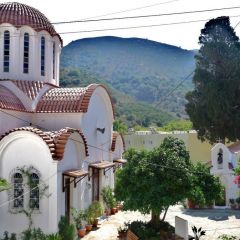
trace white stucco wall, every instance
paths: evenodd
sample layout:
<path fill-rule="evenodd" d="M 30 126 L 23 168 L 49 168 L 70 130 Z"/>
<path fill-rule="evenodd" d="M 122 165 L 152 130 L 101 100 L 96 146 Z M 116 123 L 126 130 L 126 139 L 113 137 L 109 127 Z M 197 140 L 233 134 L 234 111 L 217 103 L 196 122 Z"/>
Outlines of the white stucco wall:
<path fill-rule="evenodd" d="M 11 182 L 12 172 L 18 167 L 26 167 L 33 166 L 40 174 L 40 178 L 49 188 L 46 193 L 51 195 L 48 197 L 43 197 L 40 202 L 40 210 L 33 213 L 33 226 L 40 227 L 43 231 L 48 232 L 56 231 L 57 221 L 56 214 L 57 216 L 57 190 L 56 192 L 57 184 L 57 164 L 53 161 L 48 147 L 44 141 L 38 136 L 30 132 L 21 131 L 8 134 L 0 143 L 0 177 L 4 178 Z M 0 216 L 5 216 L 0 218 L 0 231 L 2 232 L 6 230 L 10 232 L 14 232 L 19 233 L 27 228 L 27 218 L 22 214 L 15 214 L 11 213 L 11 203 L 3 205 L 0 209 Z M 0 205 L 11 199 L 8 194 L 12 194 L 11 190 L 8 192 L 0 192 Z M 28 202 L 29 196 L 28 189 L 25 189 L 25 206 Z M 11 227 L 14 226 L 14 229 Z"/>
<path fill-rule="evenodd" d="M 222 184 L 225 188 L 226 198 L 226 204 L 229 205 L 229 199 L 235 199 L 240 196 L 239 195 L 239 190 L 237 184 L 234 183 L 234 174 L 233 170 L 229 169 L 229 163 L 232 163 L 232 159 L 235 159 L 234 154 L 230 152 L 228 148 L 223 144 L 222 143 L 218 143 L 212 148 L 211 153 L 212 164 L 211 173 L 214 175 L 219 177 Z M 221 167 L 220 169 L 217 159 L 218 159 L 218 154 L 220 149 L 222 150 L 223 156 L 223 163 Z"/>
<path fill-rule="evenodd" d="M 0 111 L 0 135 L 1 135 L 7 132 L 12 129 L 25 126 L 29 126 L 29 122 L 31 122 L 32 115 L 31 113 L 15 111 L 3 109 L 4 110 Z"/>

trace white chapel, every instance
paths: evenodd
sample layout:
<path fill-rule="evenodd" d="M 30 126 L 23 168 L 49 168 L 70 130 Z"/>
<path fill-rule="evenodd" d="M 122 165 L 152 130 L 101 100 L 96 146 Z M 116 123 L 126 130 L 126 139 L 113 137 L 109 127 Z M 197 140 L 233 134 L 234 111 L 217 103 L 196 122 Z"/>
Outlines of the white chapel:
<path fill-rule="evenodd" d="M 59 62 L 61 50 L 63 43 L 61 38 L 47 18 L 38 10 L 24 4 L 13 2 L 0 4 L 0 155 L 0 177 L 5 179 L 12 184 L 12 189 L 0 193 L 0 232 L 6 231 L 19 233 L 27 228 L 27 218 L 19 212 L 26 207 L 33 209 L 33 224 L 47 233 L 55 232 L 61 215 L 70 216 L 70 207 L 85 208 L 93 201 L 101 198 L 100 193 L 102 188 L 107 185 L 114 186 L 114 170 L 121 162 L 122 154 L 124 150 L 124 142 L 121 135 L 113 131 L 114 111 L 112 102 L 108 91 L 103 85 L 92 84 L 83 88 L 59 88 Z M 40 197 L 41 193 L 40 185 L 48 187 L 44 190 L 46 196 Z M 35 186 L 32 190 L 30 185 L 23 184 L 30 179 Z"/>

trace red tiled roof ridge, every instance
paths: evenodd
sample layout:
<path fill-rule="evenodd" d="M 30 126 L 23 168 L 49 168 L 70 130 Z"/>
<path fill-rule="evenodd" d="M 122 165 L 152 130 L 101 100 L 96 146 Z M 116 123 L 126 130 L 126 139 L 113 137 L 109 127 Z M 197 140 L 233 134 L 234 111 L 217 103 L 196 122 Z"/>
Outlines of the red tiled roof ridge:
<path fill-rule="evenodd" d="M 28 112 L 19 98 L 10 90 L 4 86 L 0 84 L 0 109 L 5 109 L 17 111 Z"/>
<path fill-rule="evenodd" d="M 233 152 L 240 152 L 240 141 L 238 141 L 228 146 L 228 148 L 231 152 L 235 153 Z"/>
<path fill-rule="evenodd" d="M 53 88 L 51 89 L 46 92 L 39 101 L 36 108 L 36 112 L 52 113 L 53 112 L 82 112 L 84 113 L 88 111 L 88 108 L 91 96 L 97 87 L 102 87 L 106 90 L 109 95 L 109 96 L 111 103 L 113 112 L 114 114 L 114 110 L 112 100 L 110 95 L 108 91 L 104 85 L 98 84 L 91 84 L 86 87 L 80 88 L 57 88 L 59 89 Z"/>
<path fill-rule="evenodd" d="M 26 126 L 26 127 L 15 128 L 10 130 L 4 134 L 0 137 L 0 141 L 5 137 L 10 134 L 17 131 L 26 131 L 31 132 L 39 136 L 47 145 L 54 160 L 62 160 L 63 158 L 66 144 L 69 138 L 72 133 L 76 132 L 82 137 L 83 143 L 85 147 L 85 156 L 88 156 L 88 151 L 87 142 L 85 137 L 81 131 L 80 129 L 75 129 L 69 128 L 67 127 L 54 132 L 45 132 L 38 128 L 30 126 Z"/>
<path fill-rule="evenodd" d="M 123 146 L 124 151 L 125 149 L 125 142 L 123 137 L 122 134 L 116 131 L 115 130 L 112 134 L 112 140 L 111 151 L 114 152 L 116 147 L 116 141 L 118 136 L 120 136 L 122 138 Z"/>
<path fill-rule="evenodd" d="M 18 28 L 25 25 L 32 27 L 35 31 L 40 31 L 44 30 L 48 32 L 51 36 L 57 36 L 62 44 L 62 40 L 59 34 L 56 32 L 54 27 L 50 22 L 45 15 L 40 12 L 39 10 L 29 6 L 28 5 L 16 2 L 8 2 L 4 3 L 0 3 L 0 24 L 5 23 L 9 23 L 13 25 Z"/>

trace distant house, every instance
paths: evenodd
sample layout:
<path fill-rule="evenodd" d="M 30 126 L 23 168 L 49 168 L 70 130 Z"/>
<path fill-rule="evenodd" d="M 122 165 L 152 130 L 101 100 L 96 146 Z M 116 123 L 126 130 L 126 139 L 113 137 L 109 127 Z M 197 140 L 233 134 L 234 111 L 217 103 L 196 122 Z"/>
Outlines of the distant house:
<path fill-rule="evenodd" d="M 211 159 L 211 151 L 212 145 L 206 141 L 202 142 L 197 136 L 197 132 L 193 130 L 189 131 L 182 131 L 162 132 L 158 132 L 155 130 L 151 129 L 148 131 L 142 131 L 130 132 L 129 134 L 125 134 L 124 137 L 126 149 L 134 148 L 137 149 L 142 149 L 151 150 L 156 147 L 160 145 L 166 137 L 170 136 L 181 139 L 185 143 L 186 147 L 189 152 L 191 161 L 195 163 L 199 161 L 203 163 L 208 163 Z"/>
<path fill-rule="evenodd" d="M 226 205 L 229 205 L 229 199 L 235 199 L 240 196 L 239 195 L 240 188 L 240 184 L 234 181 L 235 178 L 233 169 L 236 167 L 240 156 L 240 142 L 237 142 L 227 147 L 227 146 L 221 143 L 218 143 L 212 148 L 211 153 L 211 160 L 212 164 L 211 173 L 214 175 L 219 177 L 222 184 L 225 188 L 225 201 Z"/>
<path fill-rule="evenodd" d="M 9 181 L 12 185 L 12 189 L 0 193 L 0 232 L 6 231 L 18 233 L 27 228 L 27 219 L 21 211 L 27 208 L 33 211 L 33 227 L 39 227 L 45 232 L 56 232 L 61 214 L 70 218 L 70 207 L 87 208 L 92 201 L 100 199 L 101 189 L 106 185 L 114 186 L 114 170 L 123 163 L 122 154 L 124 150 L 124 143 L 120 134 L 112 132 L 114 117 L 114 112 L 111 98 L 107 89 L 103 85 L 92 84 L 83 88 L 59 88 L 59 61 L 62 44 L 62 39 L 47 18 L 36 9 L 23 4 L 13 2 L 13 3 L 0 3 L 0 142 L 0 177 Z M 46 196 L 41 197 L 41 189 L 42 185 L 46 186 Z"/>

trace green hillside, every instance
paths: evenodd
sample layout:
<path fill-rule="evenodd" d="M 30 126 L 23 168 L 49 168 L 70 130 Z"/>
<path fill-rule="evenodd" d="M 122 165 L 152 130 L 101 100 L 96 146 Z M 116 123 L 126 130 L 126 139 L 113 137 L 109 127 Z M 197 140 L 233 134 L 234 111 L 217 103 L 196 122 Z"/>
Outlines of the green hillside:
<path fill-rule="evenodd" d="M 77 81 L 72 77 L 61 75 L 61 84 L 65 86 L 70 86 L 83 84 L 89 76 L 93 77 L 90 81 L 96 80 L 107 83 L 111 88 L 114 96 L 117 101 L 118 113 L 129 122 L 133 121 L 146 122 L 140 119 L 134 119 L 141 117 L 136 113 L 132 116 L 125 116 L 128 106 L 138 112 L 147 113 L 143 109 L 155 112 L 155 115 L 165 115 L 164 119 L 168 120 L 174 117 L 178 117 L 182 118 L 187 117 L 184 110 L 185 100 L 185 93 L 192 88 L 191 78 L 184 82 L 179 88 L 166 98 L 166 95 L 181 82 L 183 78 L 191 72 L 195 68 L 194 57 L 194 51 L 189 51 L 173 46 L 144 39 L 134 38 L 103 37 L 83 39 L 72 42 L 63 48 L 61 56 L 61 61 L 62 73 L 68 71 L 67 75 L 72 74 L 71 71 L 79 70 L 80 75 Z M 150 122 L 156 118 L 151 115 Z M 159 101 L 158 108 L 154 107 Z M 163 112 L 170 112 L 170 115 Z"/>
<path fill-rule="evenodd" d="M 62 68 L 60 72 L 60 80 L 61 86 L 68 87 L 83 87 L 91 83 L 100 83 L 105 85 L 109 90 L 114 103 L 116 112 L 115 113 L 117 118 L 121 120 L 130 127 L 136 125 L 140 125 L 146 127 L 150 125 L 154 125 L 161 126 L 165 124 L 175 118 L 166 112 L 161 110 L 158 110 L 149 104 L 141 102 L 137 102 L 136 100 L 129 96 L 125 94 L 118 91 L 112 87 L 105 81 L 99 77 L 96 76 L 84 70 L 73 68 Z"/>

